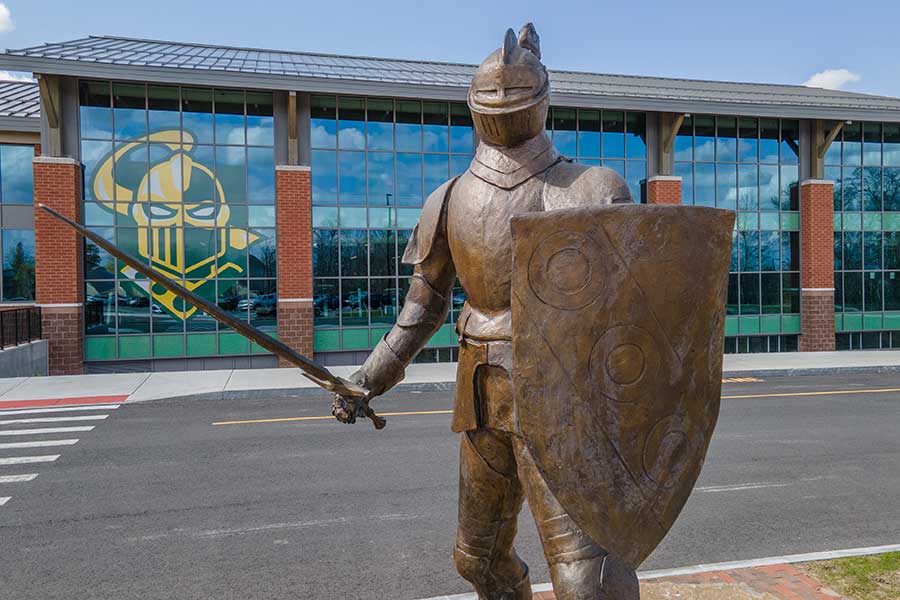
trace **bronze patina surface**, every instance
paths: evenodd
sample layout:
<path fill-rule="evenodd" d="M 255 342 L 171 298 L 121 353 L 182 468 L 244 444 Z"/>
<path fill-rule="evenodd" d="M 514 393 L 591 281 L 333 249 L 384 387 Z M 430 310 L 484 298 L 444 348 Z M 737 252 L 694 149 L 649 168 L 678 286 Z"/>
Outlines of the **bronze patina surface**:
<path fill-rule="evenodd" d="M 571 516 L 598 543 L 636 568 L 662 540 L 686 502 L 700 471 L 718 415 L 721 387 L 724 316 L 734 214 L 730 211 L 699 207 L 633 205 L 618 207 L 601 206 L 515 216 L 512 221 L 514 252 L 513 297 L 513 380 L 520 429 L 547 485 Z"/>

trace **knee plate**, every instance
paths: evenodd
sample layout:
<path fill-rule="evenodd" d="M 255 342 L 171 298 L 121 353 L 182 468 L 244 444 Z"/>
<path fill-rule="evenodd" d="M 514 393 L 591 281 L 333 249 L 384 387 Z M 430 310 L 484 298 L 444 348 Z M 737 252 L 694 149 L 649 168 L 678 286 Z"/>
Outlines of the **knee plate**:
<path fill-rule="evenodd" d="M 608 555 L 590 559 L 556 563 L 550 566 L 554 591 L 558 600 L 640 600 L 640 595 L 638 579 L 634 569 L 612 555 Z"/>

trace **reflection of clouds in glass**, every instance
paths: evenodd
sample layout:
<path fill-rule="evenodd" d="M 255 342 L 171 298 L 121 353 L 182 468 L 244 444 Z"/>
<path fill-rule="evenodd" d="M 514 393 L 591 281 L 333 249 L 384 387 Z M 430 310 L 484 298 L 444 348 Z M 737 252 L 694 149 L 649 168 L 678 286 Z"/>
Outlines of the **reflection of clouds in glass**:
<path fill-rule="evenodd" d="M 274 143 L 273 136 L 273 132 L 270 127 L 262 126 L 247 127 L 247 144 L 250 145 L 270 146 Z"/>
<path fill-rule="evenodd" d="M 358 128 L 346 125 L 341 125 L 339 133 L 339 144 L 342 149 L 365 149 L 365 133 L 361 126 Z"/>
<path fill-rule="evenodd" d="M 335 137 L 333 129 L 329 131 L 324 125 L 316 124 L 311 127 L 311 143 L 312 147 L 322 147 L 326 148 L 335 146 Z"/>
<path fill-rule="evenodd" d="M 900 166 L 900 146 L 892 144 L 884 144 L 883 161 L 885 166 Z"/>
<path fill-rule="evenodd" d="M 695 155 L 695 161 L 707 161 L 712 162 L 715 158 L 715 143 L 713 138 L 701 138 L 696 138 Z"/>

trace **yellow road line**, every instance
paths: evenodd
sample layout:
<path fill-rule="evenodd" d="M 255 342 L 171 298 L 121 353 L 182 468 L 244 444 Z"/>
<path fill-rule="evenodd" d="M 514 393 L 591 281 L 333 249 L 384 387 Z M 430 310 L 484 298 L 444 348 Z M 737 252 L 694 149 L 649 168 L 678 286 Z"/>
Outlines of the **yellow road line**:
<path fill-rule="evenodd" d="M 883 389 L 853 390 L 839 390 L 817 391 L 803 392 L 759 394 L 722 396 L 722 399 L 737 399 L 758 398 L 781 397 L 809 396 L 828 395 L 855 394 L 864 394 L 881 393 L 900 392 L 900 388 L 887 388 Z"/>
<path fill-rule="evenodd" d="M 212 425 L 227 425 L 250 424 L 301 421 L 324 420 L 335 419 L 331 414 L 324 416 L 313 416 L 282 418 L 230 421 L 213 422 Z M 388 412 L 384 413 L 379 413 L 379 416 L 387 417 L 392 416 L 432 415 L 437 414 L 452 414 L 453 410 L 433 410 L 431 411 Z"/>
<path fill-rule="evenodd" d="M 770 398 L 829 395 L 864 394 L 900 392 L 900 388 L 885 388 L 883 389 L 851 390 L 834 390 L 798 392 L 737 395 L 722 396 L 722 399 Z M 212 422 L 215 426 L 227 425 L 256 424 L 286 422 L 296 422 L 334 419 L 333 415 L 324 415 L 320 416 L 312 416 L 279 418 Z M 426 415 L 435 415 L 452 414 L 453 410 L 432 410 L 426 411 L 390 412 L 378 413 L 383 417 Z"/>

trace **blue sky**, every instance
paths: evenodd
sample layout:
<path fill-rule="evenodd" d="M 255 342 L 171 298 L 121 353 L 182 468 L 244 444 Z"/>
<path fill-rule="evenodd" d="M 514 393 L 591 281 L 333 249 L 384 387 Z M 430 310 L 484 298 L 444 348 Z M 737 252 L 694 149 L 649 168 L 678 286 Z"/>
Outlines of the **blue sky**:
<path fill-rule="evenodd" d="M 827 0 L 685 1 L 674 2 L 557 0 L 508 2 L 461 0 L 438 2 L 426 0 L 325 1 L 279 0 L 160 0 L 141 2 L 126 0 L 4 0 L 14 29 L 0 33 L 1 48 L 14 48 L 94 34 L 104 34 L 322 52 L 477 63 L 501 42 L 504 30 L 533 20 L 541 36 L 545 62 L 550 68 L 671 77 L 802 84 L 816 73 L 828 72 L 817 80 L 825 86 L 870 93 L 900 96 L 900 53 L 894 51 L 900 29 L 900 2 L 861 0 L 851 3 Z M 0 7 L 0 30 L 5 21 Z"/>

